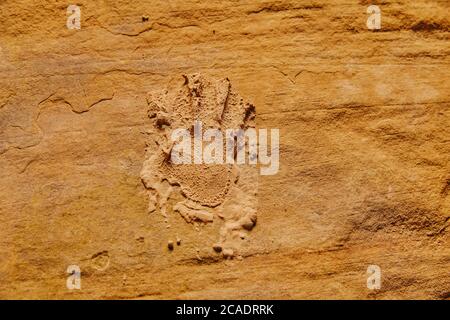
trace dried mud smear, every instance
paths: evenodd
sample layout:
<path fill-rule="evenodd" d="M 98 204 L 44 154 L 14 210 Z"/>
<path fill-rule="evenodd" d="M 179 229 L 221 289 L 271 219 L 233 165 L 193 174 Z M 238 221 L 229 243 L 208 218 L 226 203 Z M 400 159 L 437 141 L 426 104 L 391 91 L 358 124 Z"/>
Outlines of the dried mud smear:
<path fill-rule="evenodd" d="M 184 83 L 175 90 L 148 94 L 148 136 L 146 156 L 141 173 L 142 180 L 148 192 L 149 202 L 149 214 L 160 214 L 169 227 L 172 216 L 178 213 L 187 223 L 194 224 L 220 223 L 221 227 L 216 242 L 211 244 L 212 249 L 227 258 L 239 255 L 239 243 L 254 226 L 257 218 L 257 205 L 258 173 L 256 167 L 232 164 L 173 164 L 170 160 L 170 152 L 172 147 L 171 134 L 173 130 L 183 128 L 191 130 L 192 134 L 195 121 L 202 121 L 203 131 L 212 128 L 220 129 L 224 135 L 226 129 L 244 129 L 255 126 L 255 107 L 245 102 L 233 89 L 228 79 L 214 80 L 198 74 L 184 75 Z"/>

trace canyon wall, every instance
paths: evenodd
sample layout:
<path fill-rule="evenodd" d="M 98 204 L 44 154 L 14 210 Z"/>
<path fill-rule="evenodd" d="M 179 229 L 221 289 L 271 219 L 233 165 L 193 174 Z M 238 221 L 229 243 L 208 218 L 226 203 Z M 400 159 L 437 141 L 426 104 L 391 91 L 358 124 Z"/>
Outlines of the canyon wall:
<path fill-rule="evenodd" d="M 0 10 L 0 298 L 125 299 L 211 298 L 358 299 L 448 299 L 450 295 L 450 88 L 449 73 L 450 29 L 448 1 L 267 0 L 179 1 L 76 1 L 81 13 L 80 29 L 68 29 L 67 1 L 2 0 Z M 233 169 L 204 167 L 178 173 L 152 164 L 152 156 L 167 149 L 162 129 L 181 119 L 192 120 L 196 117 L 174 112 L 185 104 L 200 114 L 211 107 L 215 113 L 229 114 L 230 124 L 248 125 L 242 114 L 251 109 L 255 128 L 280 129 L 280 165 L 277 174 L 264 176 L 243 170 L 239 176 Z M 381 9 L 381 30 L 367 29 L 367 7 L 373 3 Z M 81 289 L 67 289 L 67 268 L 73 264 L 81 269 Z M 382 287 L 372 290 L 367 285 L 369 265 L 380 266 Z M 190 89 L 165 104 L 164 96 Z M 154 196 L 168 205 L 167 209 L 152 200 Z M 196 87 L 195 77 L 202 77 L 200 82 L 203 92 Z M 152 179 L 158 169 L 165 178 Z M 181 191 L 171 199 L 171 187 Z M 235 97 L 230 104 L 223 94 Z"/>

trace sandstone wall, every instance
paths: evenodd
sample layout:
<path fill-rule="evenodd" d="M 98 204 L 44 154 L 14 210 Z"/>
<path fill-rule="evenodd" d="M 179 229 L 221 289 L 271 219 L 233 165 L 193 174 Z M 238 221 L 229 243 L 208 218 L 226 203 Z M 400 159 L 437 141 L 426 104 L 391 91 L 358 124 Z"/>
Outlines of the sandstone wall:
<path fill-rule="evenodd" d="M 2 0 L 0 10 L 0 298 L 147 298 L 152 299 L 175 298 L 411 298 L 448 299 L 450 294 L 450 194 L 449 1 L 443 1 L 270 0 L 222 1 L 76 1 L 81 9 L 81 30 L 69 30 L 66 26 L 68 1 Z M 148 195 L 141 178 L 149 127 L 149 93 L 179 87 L 186 80 L 181 76 L 199 73 L 213 79 L 229 79 L 237 93 L 255 106 L 257 127 L 280 129 L 280 169 L 277 175 L 257 177 L 257 224 L 242 240 L 240 257 L 225 259 L 212 248 L 222 223 L 218 218 L 212 223 L 186 223 L 177 212 L 169 212 L 176 226 L 168 228 L 160 214 L 148 212 Z M 367 6 L 374 3 L 382 9 L 382 29 L 376 32 L 366 29 Z M 382 269 L 382 288 L 376 291 L 366 288 L 366 268 L 374 263 Z M 68 265 L 79 265 L 82 271 L 82 290 L 66 289 Z M 167 243 L 178 239 L 181 243 L 169 251 Z"/>

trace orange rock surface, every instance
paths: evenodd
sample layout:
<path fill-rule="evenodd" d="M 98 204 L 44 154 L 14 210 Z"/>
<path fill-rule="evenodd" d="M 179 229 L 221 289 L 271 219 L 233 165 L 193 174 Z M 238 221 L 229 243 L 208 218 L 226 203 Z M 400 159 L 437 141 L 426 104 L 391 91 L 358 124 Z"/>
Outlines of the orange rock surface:
<path fill-rule="evenodd" d="M 450 86 L 449 71 L 450 29 L 448 1 L 283 0 L 205 1 L 76 1 L 81 10 L 81 29 L 67 29 L 67 1 L 1 1 L 0 7 L 0 298 L 5 299 L 134 299 L 204 298 L 269 299 L 450 299 Z M 179 87 L 184 81 L 182 74 L 201 74 L 213 79 L 229 79 L 238 95 L 255 106 L 257 128 L 280 128 L 280 169 L 276 175 L 258 177 L 256 226 L 244 232 L 239 254 L 216 243 L 223 221 L 208 218 L 208 223 L 187 223 L 178 212 L 168 210 L 174 223 L 169 228 L 159 212 L 149 213 L 149 196 L 140 176 L 147 156 L 149 93 Z M 382 20 L 381 30 L 367 30 L 367 6 L 379 3 Z M 67 267 L 74 264 L 81 268 L 81 290 L 66 288 Z M 376 264 L 381 270 L 381 289 L 372 290 L 367 287 L 367 266 Z"/>

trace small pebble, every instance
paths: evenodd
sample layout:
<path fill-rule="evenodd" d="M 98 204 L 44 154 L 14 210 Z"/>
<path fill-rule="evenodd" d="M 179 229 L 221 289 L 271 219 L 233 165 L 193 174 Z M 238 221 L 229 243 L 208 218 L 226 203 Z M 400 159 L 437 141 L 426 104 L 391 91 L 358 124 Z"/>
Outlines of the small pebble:
<path fill-rule="evenodd" d="M 215 252 L 220 253 L 222 250 L 222 246 L 218 244 L 214 244 L 213 247 L 214 251 L 217 251 Z"/>
<path fill-rule="evenodd" d="M 228 248 L 223 250 L 223 254 L 224 258 L 232 258 L 234 254 L 234 251 L 231 249 Z"/>
<path fill-rule="evenodd" d="M 242 227 L 247 230 L 249 231 L 253 229 L 254 225 L 254 222 L 250 220 L 247 220 L 246 222 L 242 224 Z"/>
<path fill-rule="evenodd" d="M 173 250 L 174 248 L 174 244 L 172 240 L 169 240 L 168 242 L 168 246 L 169 250 Z"/>

